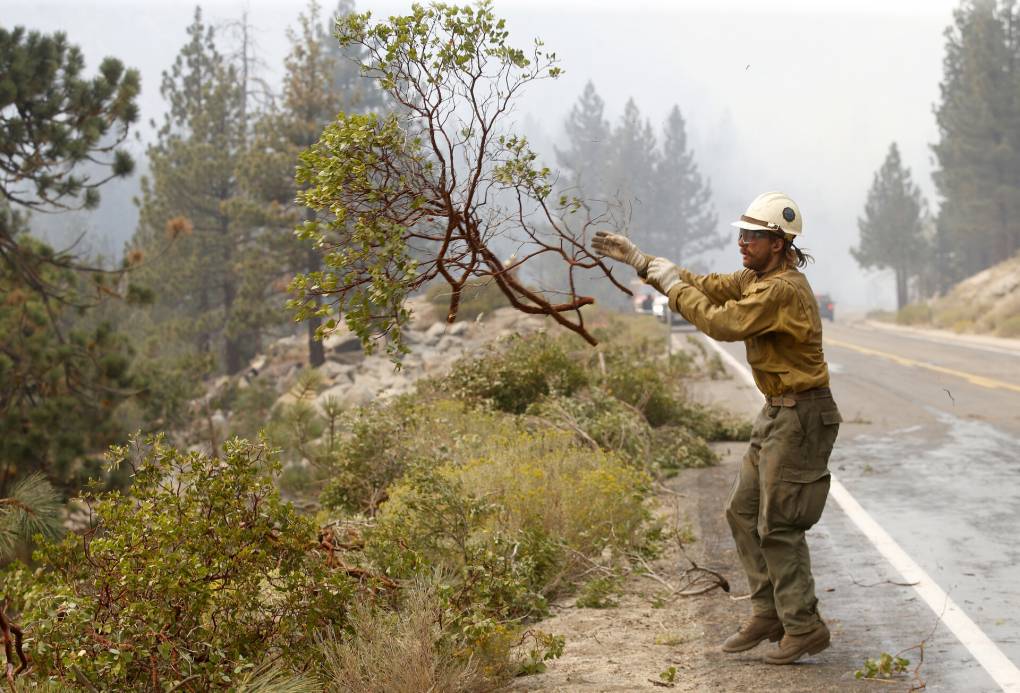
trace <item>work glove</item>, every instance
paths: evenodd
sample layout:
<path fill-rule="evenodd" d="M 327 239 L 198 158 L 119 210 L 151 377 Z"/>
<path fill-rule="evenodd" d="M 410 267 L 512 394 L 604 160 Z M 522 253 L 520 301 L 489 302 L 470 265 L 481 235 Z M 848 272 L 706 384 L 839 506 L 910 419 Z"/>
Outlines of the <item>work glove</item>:
<path fill-rule="evenodd" d="M 646 282 L 658 290 L 663 294 L 668 294 L 671 288 L 679 284 L 683 283 L 680 273 L 679 267 L 667 259 L 660 257 L 655 257 L 648 264 L 646 276 Z"/>
<path fill-rule="evenodd" d="M 644 276 L 652 257 L 641 252 L 635 244 L 624 236 L 603 231 L 597 231 L 592 240 L 592 247 L 596 254 L 623 262 L 635 268 L 640 276 Z"/>

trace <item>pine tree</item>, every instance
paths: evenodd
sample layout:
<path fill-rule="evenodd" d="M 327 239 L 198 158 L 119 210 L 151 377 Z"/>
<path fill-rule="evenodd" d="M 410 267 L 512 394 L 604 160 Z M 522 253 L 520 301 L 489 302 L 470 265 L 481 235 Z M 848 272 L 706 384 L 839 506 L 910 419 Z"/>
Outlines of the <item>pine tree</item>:
<path fill-rule="evenodd" d="M 895 276 L 898 308 L 903 308 L 908 302 L 909 281 L 920 273 L 929 254 L 929 246 L 922 224 L 924 204 L 920 191 L 912 181 L 909 170 L 903 167 L 897 145 L 893 143 L 881 168 L 876 172 L 867 199 L 864 216 L 858 220 L 860 244 L 850 252 L 862 267 L 891 268 Z"/>
<path fill-rule="evenodd" d="M 581 197 L 606 200 L 610 193 L 609 174 L 611 144 L 609 123 L 604 116 L 604 101 L 598 96 L 593 83 L 588 81 L 578 101 L 571 109 L 564 126 L 567 138 L 567 149 L 555 149 L 557 164 L 568 171 L 564 188 L 572 188 L 572 194 Z"/>
<path fill-rule="evenodd" d="M 941 101 L 935 112 L 941 140 L 932 147 L 940 168 L 933 176 L 942 199 L 938 221 L 942 251 L 940 261 L 945 273 L 957 279 L 974 273 L 1020 250 L 1020 69 L 1020 33 L 1015 2 L 1004 2 L 998 7 L 990 0 L 975 0 L 955 10 L 953 25 L 947 29 Z"/>
<path fill-rule="evenodd" d="M 316 142 L 323 128 L 336 117 L 338 111 L 359 112 L 381 106 L 379 93 L 370 82 L 362 77 L 356 62 L 324 29 L 318 3 L 310 0 L 306 12 L 299 16 L 298 29 L 287 31 L 292 48 L 285 61 L 285 73 L 282 92 L 275 108 L 263 114 L 255 129 L 255 140 L 241 171 L 241 185 L 258 210 L 251 221 L 262 229 L 262 242 L 271 250 L 276 263 L 265 271 L 279 278 L 299 272 L 313 272 L 321 270 L 321 258 L 314 248 L 294 238 L 293 229 L 301 221 L 312 221 L 317 217 L 312 209 L 295 206 L 294 201 L 298 190 L 294 181 L 294 170 L 301 152 Z M 317 315 L 307 320 L 309 361 L 314 368 L 326 362 L 322 342 L 315 337 L 322 320 Z M 341 1 L 333 20 L 353 13 L 353 3 Z"/>
<path fill-rule="evenodd" d="M 656 253 L 653 228 L 655 193 L 654 173 L 659 161 L 659 156 L 655 135 L 650 123 L 642 117 L 639 109 L 633 99 L 628 99 L 619 123 L 613 130 L 611 135 L 610 174 L 611 195 L 623 205 L 634 240 L 650 253 Z"/>
<path fill-rule="evenodd" d="M 702 179 L 692 152 L 688 149 L 685 123 L 678 106 L 674 106 L 665 123 L 662 153 L 655 168 L 650 224 L 644 235 L 651 241 L 648 252 L 672 258 L 681 263 L 706 251 L 722 247 L 727 241 L 716 230 L 718 219 L 713 207 L 710 184 Z"/>
<path fill-rule="evenodd" d="M 170 70 L 163 75 L 161 93 L 169 106 L 156 143 L 149 148 L 150 178 L 143 180 L 140 225 L 134 244 L 152 254 L 163 242 L 164 233 L 178 238 L 176 245 L 157 263 L 149 263 L 146 275 L 149 286 L 156 294 L 154 318 L 165 341 L 189 341 L 201 354 L 221 355 L 223 367 L 228 373 L 238 372 L 257 347 L 258 312 L 241 293 L 256 281 L 248 264 L 257 249 L 233 203 L 237 195 L 237 170 L 246 147 L 246 85 L 236 70 L 218 50 L 213 29 L 204 24 L 198 8 L 187 31 L 189 39 Z"/>
<path fill-rule="evenodd" d="M 32 236 L 26 209 L 51 213 L 96 206 L 100 187 L 110 178 L 130 175 L 134 161 L 120 147 L 137 117 L 138 73 L 114 58 L 105 58 L 96 77 L 85 78 L 82 54 L 61 32 L 50 36 L 17 28 L 9 32 L 0 28 L 0 384 L 0 498 L 4 502 L 29 502 L 43 486 L 32 473 L 41 473 L 70 493 L 100 469 L 88 454 L 109 444 L 121 431 L 113 409 L 136 389 L 131 371 L 132 349 L 107 323 L 89 319 L 100 297 L 117 293 L 125 277 L 75 253 L 57 251 Z M 16 513 L 0 512 L 0 555 L 10 545 L 11 529 L 25 525 Z"/>
<path fill-rule="evenodd" d="M 50 253 L 45 259 L 33 254 L 16 240 L 18 229 L 14 223 L 18 209 L 53 212 L 95 207 L 99 201 L 99 187 L 112 178 L 130 175 L 135 165 L 129 153 L 120 147 L 139 114 L 135 100 L 140 88 L 139 74 L 111 56 L 104 59 L 95 78 L 82 75 L 84 60 L 78 47 L 68 43 L 65 33 L 46 35 L 16 27 L 10 31 L 0 27 L 0 214 L 0 258 L 8 272 L 15 272 L 35 291 L 52 294 L 53 287 L 46 286 L 41 275 L 33 271 L 40 258 L 60 269 L 77 266 L 74 256 Z"/>

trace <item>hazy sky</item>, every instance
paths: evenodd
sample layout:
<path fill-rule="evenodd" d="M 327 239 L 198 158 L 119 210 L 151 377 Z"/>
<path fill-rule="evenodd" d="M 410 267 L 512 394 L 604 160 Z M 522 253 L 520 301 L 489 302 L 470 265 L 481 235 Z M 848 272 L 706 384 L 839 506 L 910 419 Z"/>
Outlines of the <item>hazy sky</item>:
<path fill-rule="evenodd" d="M 819 260 L 807 272 L 817 291 L 829 291 L 843 307 L 891 307 L 894 302 L 893 281 L 884 274 L 864 275 L 847 252 L 857 241 L 857 222 L 873 175 L 894 140 L 934 209 L 930 146 L 938 138 L 933 115 L 942 68 L 944 32 L 958 3 L 950 0 L 783 0 L 769 3 L 729 0 L 696 2 L 577 0 L 495 0 L 495 12 L 507 18 L 512 40 L 525 47 L 536 36 L 560 56 L 565 73 L 560 79 L 536 85 L 520 102 L 520 126 L 545 152 L 562 134 L 562 121 L 589 78 L 607 103 L 607 115 L 615 122 L 630 96 L 658 130 L 672 104 L 680 106 L 700 168 L 712 179 L 721 227 L 738 216 L 759 191 L 786 190 L 800 204 L 805 220 L 803 243 Z M 47 31 L 62 30 L 83 49 L 91 73 L 104 55 L 114 55 L 143 73 L 143 119 L 158 118 L 164 106 L 158 92 L 160 73 L 171 64 L 184 39 L 195 3 L 152 0 L 35 1 L 3 0 L 2 23 Z M 209 21 L 222 24 L 248 9 L 270 82 L 279 79 L 287 46 L 285 32 L 306 4 L 295 0 L 219 1 L 202 3 Z M 713 270 L 730 271 L 740 267 L 735 244 L 708 262 Z M 361 2 L 357 7 L 384 16 L 406 10 L 411 2 Z M 330 11 L 334 0 L 321 3 Z"/>

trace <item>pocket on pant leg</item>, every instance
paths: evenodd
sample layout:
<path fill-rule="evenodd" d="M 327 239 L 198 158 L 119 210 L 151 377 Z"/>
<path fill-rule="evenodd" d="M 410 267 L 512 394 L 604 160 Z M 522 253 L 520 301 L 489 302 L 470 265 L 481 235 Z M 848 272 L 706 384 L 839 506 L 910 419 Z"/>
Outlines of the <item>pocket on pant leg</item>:
<path fill-rule="evenodd" d="M 816 524 L 823 513 L 830 485 L 830 477 L 827 473 L 825 476 L 809 482 L 778 481 L 770 491 L 767 507 L 768 511 L 765 518 L 766 527 L 770 529 L 785 527 L 792 527 L 806 531 Z"/>
<path fill-rule="evenodd" d="M 803 433 L 797 453 L 784 461 L 780 470 L 780 478 L 784 481 L 802 483 L 810 483 L 828 475 L 828 463 L 838 432 L 841 416 L 831 399 L 826 405 L 820 406 L 813 402 L 799 402 L 796 411 Z"/>

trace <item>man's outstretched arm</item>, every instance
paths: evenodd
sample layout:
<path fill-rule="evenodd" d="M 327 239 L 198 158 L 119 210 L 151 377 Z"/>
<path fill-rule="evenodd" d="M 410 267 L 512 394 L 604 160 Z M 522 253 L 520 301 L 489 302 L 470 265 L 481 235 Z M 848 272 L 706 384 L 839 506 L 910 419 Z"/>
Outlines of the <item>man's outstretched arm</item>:
<path fill-rule="evenodd" d="M 730 300 L 721 305 L 714 304 L 700 289 L 681 280 L 666 286 L 670 309 L 680 313 L 706 335 L 720 341 L 740 341 L 780 327 L 781 307 L 792 299 L 787 285 L 777 282 L 764 283 L 761 288 L 738 300 Z"/>

